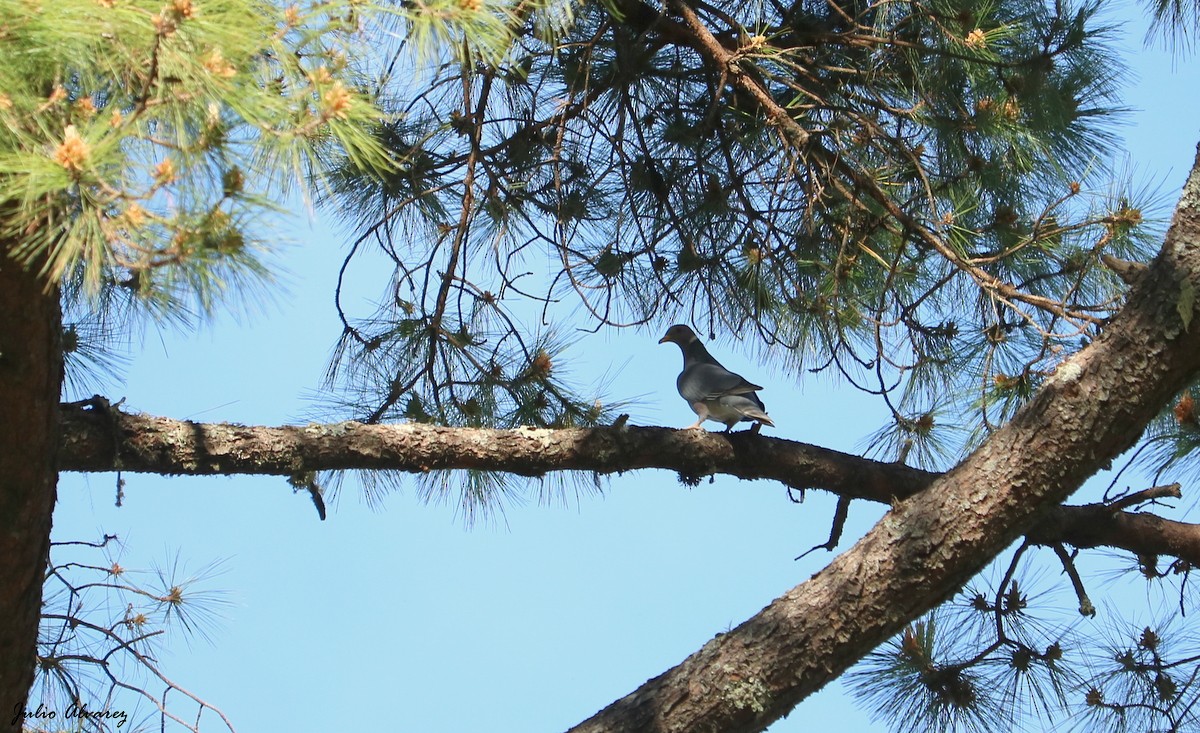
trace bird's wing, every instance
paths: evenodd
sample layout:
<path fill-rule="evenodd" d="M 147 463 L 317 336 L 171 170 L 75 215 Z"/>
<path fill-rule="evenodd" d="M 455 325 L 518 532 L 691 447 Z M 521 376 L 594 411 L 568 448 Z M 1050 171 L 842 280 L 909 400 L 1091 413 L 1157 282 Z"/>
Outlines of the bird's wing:
<path fill-rule="evenodd" d="M 678 376 L 677 385 L 680 395 L 690 402 L 701 402 L 725 396 L 752 393 L 762 387 L 751 383 L 740 376 L 725 369 L 718 364 L 702 363 L 689 366 Z"/>
<path fill-rule="evenodd" d="M 736 418 L 743 421 L 758 421 L 774 427 L 774 423 L 765 411 L 765 406 L 755 393 L 751 392 L 744 395 L 729 395 L 719 398 L 715 407 L 710 407 L 710 411 L 719 421 L 728 423 L 731 418 Z"/>

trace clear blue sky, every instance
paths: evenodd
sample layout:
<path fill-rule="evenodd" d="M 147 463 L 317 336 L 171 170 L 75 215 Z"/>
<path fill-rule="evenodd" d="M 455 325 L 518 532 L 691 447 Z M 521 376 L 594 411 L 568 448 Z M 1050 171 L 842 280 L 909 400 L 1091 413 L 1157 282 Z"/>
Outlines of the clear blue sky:
<path fill-rule="evenodd" d="M 223 558 L 225 571 L 206 586 L 227 591 L 228 604 L 205 641 L 174 633 L 161 665 L 168 675 L 226 712 L 242 733 L 376 728 L 424 733 L 557 731 L 566 729 L 675 664 L 714 635 L 739 623 L 829 562 L 829 554 L 792 558 L 828 537 L 832 497 L 813 492 L 803 505 L 792 504 L 780 485 L 720 478 L 689 490 L 667 472 L 640 472 L 609 481 L 604 495 L 509 507 L 501 521 L 466 529 L 451 505 L 424 505 L 409 490 L 369 509 L 348 480 L 327 522 L 319 522 L 307 496 L 294 495 L 283 479 L 242 477 L 208 479 L 126 475 L 125 507 L 114 509 L 114 475 L 62 476 L 54 534 L 56 540 L 84 540 L 115 532 L 126 545 L 119 561 L 128 568 L 146 568 L 178 555 L 193 570 Z M 129 409 L 181 418 L 271 425 L 305 420 L 339 327 L 332 306 L 332 286 L 344 250 L 339 235 L 302 215 L 279 236 L 297 243 L 285 255 L 289 287 L 261 316 L 222 317 L 195 333 L 150 332 L 138 345 L 124 384 L 106 391 Z M 1175 62 L 1159 48 L 1142 49 L 1143 22 L 1130 8 L 1126 42 L 1137 76 L 1128 87 L 1131 124 L 1125 128 L 1132 165 L 1141 178 L 1161 182 L 1172 204 L 1200 139 L 1200 82 L 1194 61 Z M 726 343 L 714 347 L 726 365 L 767 386 L 762 395 L 783 437 L 854 452 L 880 423 L 880 409 L 866 398 L 819 379 L 797 384 Z M 674 346 L 659 346 L 657 329 L 588 336 L 577 347 L 571 369 L 584 380 L 615 372 L 610 392 L 616 397 L 640 397 L 633 417 L 636 424 L 686 426 L 694 417 L 673 390 L 680 359 Z M 775 726 L 772 731 L 879 731 L 836 682 Z M 855 504 L 844 548 L 878 517 L 881 508 Z M 378 296 L 375 290 L 355 294 L 364 301 Z"/>

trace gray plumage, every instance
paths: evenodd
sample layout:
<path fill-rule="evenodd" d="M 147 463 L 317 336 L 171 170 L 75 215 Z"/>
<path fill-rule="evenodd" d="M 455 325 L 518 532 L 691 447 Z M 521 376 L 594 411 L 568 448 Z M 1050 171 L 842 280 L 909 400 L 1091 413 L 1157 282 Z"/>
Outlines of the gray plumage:
<path fill-rule="evenodd" d="M 677 379 L 677 389 L 699 418 L 688 429 L 698 428 L 706 419 L 725 424 L 728 433 L 737 422 L 748 421 L 774 426 L 756 392 L 762 388 L 727 370 L 711 355 L 689 326 L 678 324 L 670 327 L 659 343 L 675 342 L 683 353 L 684 367 Z"/>

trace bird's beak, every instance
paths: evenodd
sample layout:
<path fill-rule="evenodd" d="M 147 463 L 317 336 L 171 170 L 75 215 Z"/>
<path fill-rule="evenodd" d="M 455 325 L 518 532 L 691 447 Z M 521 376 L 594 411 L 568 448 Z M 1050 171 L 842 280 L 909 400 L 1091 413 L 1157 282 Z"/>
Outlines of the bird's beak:
<path fill-rule="evenodd" d="M 664 336 L 657 342 L 660 344 L 667 343 L 670 339 L 666 336 Z"/>

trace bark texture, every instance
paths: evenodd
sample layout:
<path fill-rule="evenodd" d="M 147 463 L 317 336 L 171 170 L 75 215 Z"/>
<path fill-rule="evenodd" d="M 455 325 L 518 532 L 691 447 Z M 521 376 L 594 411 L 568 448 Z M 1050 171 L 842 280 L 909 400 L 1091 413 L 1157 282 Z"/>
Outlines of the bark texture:
<path fill-rule="evenodd" d="M 0 406 L 0 528 L 0 731 L 20 731 L 20 722 L 13 719 L 16 711 L 23 709 L 33 678 L 44 570 L 46 566 L 57 476 L 55 465 L 57 410 L 61 383 L 60 315 L 57 291 L 48 291 L 42 279 L 9 259 L 0 243 Z"/>
<path fill-rule="evenodd" d="M 420 425 L 369 425 L 357 422 L 271 427 L 194 422 L 122 412 L 95 398 L 90 405 L 63 405 L 59 463 L 62 470 L 147 472 L 168 475 L 292 474 L 320 470 L 379 469 L 415 472 L 443 469 L 475 469 L 538 476 L 553 471 L 576 470 L 608 474 L 649 468 L 670 469 L 693 479 L 714 473 L 776 481 L 793 488 L 826 490 L 846 497 L 890 504 L 925 490 L 942 475 L 894 463 L 885 463 L 802 443 L 743 432 L 726 434 L 652 427 L 619 427 L 551 430 L 537 429 L 498 430 Z M 1053 508 L 1029 533 L 1036 544 L 1067 544 L 1081 548 L 1108 546 L 1143 555 L 1170 555 L 1200 566 L 1200 526 L 1101 504 Z"/>
<path fill-rule="evenodd" d="M 608 731 L 761 731 L 922 613 L 949 597 L 1021 532 L 1136 441 L 1147 423 L 1200 369 L 1196 293 L 1200 292 L 1200 157 L 1191 172 L 1163 248 L 1119 314 L 1100 338 L 1064 363 L 1022 411 L 965 460 L 918 495 L 901 501 L 859 542 L 808 581 L 796 587 L 731 632 L 717 636 L 690 657 L 573 729 L 577 733 Z"/>
<path fill-rule="evenodd" d="M 720 472 L 748 479 L 769 479 L 796 488 L 830 488 L 850 497 L 886 502 L 914 494 L 929 485 L 939 474 L 896 464 L 877 462 L 815 446 L 743 432 L 725 434 L 657 427 L 608 427 L 584 429 L 523 428 L 508 430 L 445 427 L 421 424 L 373 425 L 356 422 L 270 427 L 194 422 L 122 412 L 95 398 L 86 404 L 63 405 L 60 470 L 93 472 L 118 470 L 164 474 L 212 475 L 243 474 L 288 475 L 300 470 L 385 469 L 418 472 L 441 469 L 479 469 L 533 476 L 564 470 L 593 471 L 606 474 L 649 468 L 669 469 L 694 479 Z"/>

